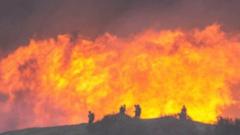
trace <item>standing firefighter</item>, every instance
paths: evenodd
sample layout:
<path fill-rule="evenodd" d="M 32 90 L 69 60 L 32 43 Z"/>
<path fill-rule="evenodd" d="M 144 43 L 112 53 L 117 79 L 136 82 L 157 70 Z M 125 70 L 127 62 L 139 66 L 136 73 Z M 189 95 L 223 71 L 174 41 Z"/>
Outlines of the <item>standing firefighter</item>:
<path fill-rule="evenodd" d="M 187 115 L 187 110 L 185 106 L 184 104 L 179 115 L 179 119 L 182 120 L 187 120 L 188 116 Z"/>
<path fill-rule="evenodd" d="M 119 114 L 121 115 L 125 115 L 126 107 L 126 105 L 122 105 L 119 110 Z"/>
<path fill-rule="evenodd" d="M 141 109 L 140 105 L 136 104 L 138 105 L 133 106 L 135 107 L 135 116 L 134 117 L 136 118 L 140 118 L 141 114 Z"/>
<path fill-rule="evenodd" d="M 89 111 L 88 114 L 88 123 L 91 124 L 94 122 L 95 116 L 93 112 Z"/>

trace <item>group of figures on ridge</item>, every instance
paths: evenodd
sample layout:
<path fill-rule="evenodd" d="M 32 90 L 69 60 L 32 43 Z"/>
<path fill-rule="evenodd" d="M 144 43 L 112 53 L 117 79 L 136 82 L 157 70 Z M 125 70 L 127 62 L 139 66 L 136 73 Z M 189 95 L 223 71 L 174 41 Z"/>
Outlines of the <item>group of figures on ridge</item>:
<path fill-rule="evenodd" d="M 187 114 L 187 108 L 184 106 L 183 106 L 180 113 L 178 115 L 179 119 L 184 120 L 190 119 L 190 118 Z M 134 105 L 135 109 L 134 114 L 135 112 L 134 117 L 135 118 L 139 119 L 141 116 L 142 110 L 140 105 L 139 104 L 135 104 L 137 105 Z M 89 111 L 88 114 L 88 123 L 90 124 L 94 123 L 95 118 L 95 114 L 91 111 Z M 127 115 L 125 114 L 126 112 L 126 106 L 125 104 L 121 106 L 120 105 L 119 112 L 118 114 L 121 115 Z"/>

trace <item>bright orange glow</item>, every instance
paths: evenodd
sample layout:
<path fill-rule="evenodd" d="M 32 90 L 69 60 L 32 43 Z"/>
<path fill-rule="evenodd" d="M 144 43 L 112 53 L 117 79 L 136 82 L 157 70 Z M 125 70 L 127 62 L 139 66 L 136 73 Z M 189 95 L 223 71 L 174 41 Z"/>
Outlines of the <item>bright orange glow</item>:
<path fill-rule="evenodd" d="M 19 48 L 0 61 L 0 94 L 6 96 L 5 100 L 0 101 L 1 109 L 1 113 L 7 117 L 10 112 L 19 118 L 18 123 L 18 127 L 61 124 L 70 124 L 74 123 L 85 122 L 87 118 L 87 111 L 92 110 L 96 114 L 98 119 L 104 115 L 118 111 L 118 107 L 122 104 L 126 104 L 128 108 L 128 112 L 131 116 L 133 113 L 134 104 L 140 104 L 143 110 L 142 115 L 143 118 L 152 118 L 164 115 L 178 113 L 183 105 L 187 106 L 189 115 L 196 121 L 211 123 L 215 121 L 218 115 L 223 115 L 231 117 L 236 117 L 240 115 L 240 110 L 237 112 L 231 109 L 239 106 L 238 96 L 233 94 L 238 90 L 236 85 L 240 83 L 240 38 L 235 34 L 230 35 L 222 31 L 219 25 L 215 24 L 207 27 L 203 30 L 194 29 L 189 31 L 179 30 L 165 30 L 159 31 L 149 30 L 124 39 L 108 34 L 99 37 L 94 40 L 85 39 L 80 37 L 73 41 L 69 35 L 59 35 L 56 39 L 36 40 L 32 39 L 29 45 Z M 231 115 L 228 110 L 235 113 Z"/>

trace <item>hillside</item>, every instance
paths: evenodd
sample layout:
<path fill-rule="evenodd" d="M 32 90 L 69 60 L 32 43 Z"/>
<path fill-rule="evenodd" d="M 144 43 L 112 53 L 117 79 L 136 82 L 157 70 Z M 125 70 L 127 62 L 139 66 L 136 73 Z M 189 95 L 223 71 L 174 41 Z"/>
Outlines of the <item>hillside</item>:
<path fill-rule="evenodd" d="M 1 135 L 124 135 L 151 135 L 155 134 L 170 135 L 192 134 L 197 135 L 204 135 L 208 134 L 209 135 L 213 134 L 214 126 L 209 125 L 196 122 L 188 120 L 185 121 L 176 119 L 172 117 L 167 117 L 155 119 L 137 119 L 131 118 L 127 116 L 114 115 L 110 115 L 95 123 L 91 125 L 86 124 L 74 125 L 54 127 L 41 128 L 37 128 L 25 129 L 16 131 L 12 131 L 0 134 Z"/>

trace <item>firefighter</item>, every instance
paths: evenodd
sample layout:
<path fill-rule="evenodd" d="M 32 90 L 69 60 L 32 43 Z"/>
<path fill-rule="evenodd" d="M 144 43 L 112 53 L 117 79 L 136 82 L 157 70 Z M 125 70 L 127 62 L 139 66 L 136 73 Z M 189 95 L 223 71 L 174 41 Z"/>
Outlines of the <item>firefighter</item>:
<path fill-rule="evenodd" d="M 184 104 L 179 115 L 179 119 L 182 120 L 187 120 L 188 116 L 187 115 L 187 110 L 185 105 Z"/>
<path fill-rule="evenodd" d="M 119 114 L 124 115 L 125 115 L 126 107 L 126 105 L 122 105 L 119 110 Z"/>
<path fill-rule="evenodd" d="M 138 105 L 133 106 L 135 107 L 135 116 L 134 117 L 136 118 L 140 118 L 141 114 L 141 109 L 140 105 L 136 104 Z"/>
<path fill-rule="evenodd" d="M 89 111 L 88 114 L 88 123 L 91 124 L 94 122 L 95 116 L 93 112 Z"/>

